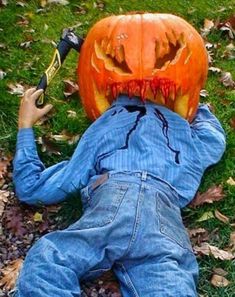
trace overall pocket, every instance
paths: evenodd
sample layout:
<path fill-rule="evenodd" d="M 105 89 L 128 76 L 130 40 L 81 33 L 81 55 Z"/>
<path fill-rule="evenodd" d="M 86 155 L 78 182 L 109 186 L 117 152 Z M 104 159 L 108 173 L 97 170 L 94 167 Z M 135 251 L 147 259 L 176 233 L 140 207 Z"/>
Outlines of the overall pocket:
<path fill-rule="evenodd" d="M 156 209 L 158 214 L 160 226 L 160 231 L 163 235 L 167 236 L 170 240 L 176 243 L 183 248 L 185 248 L 193 252 L 189 237 L 182 220 L 180 208 L 176 205 L 172 203 L 170 199 L 164 194 L 160 192 L 159 191 L 156 195 L 156 205 L 157 205 Z"/>
<path fill-rule="evenodd" d="M 113 222 L 117 214 L 128 187 L 127 185 L 121 182 L 113 181 L 109 181 L 109 180 L 92 190 L 92 185 L 85 189 L 83 189 L 87 192 L 87 196 L 82 194 L 84 213 L 80 220 L 70 226 L 68 229 L 87 229 L 105 226 Z"/>

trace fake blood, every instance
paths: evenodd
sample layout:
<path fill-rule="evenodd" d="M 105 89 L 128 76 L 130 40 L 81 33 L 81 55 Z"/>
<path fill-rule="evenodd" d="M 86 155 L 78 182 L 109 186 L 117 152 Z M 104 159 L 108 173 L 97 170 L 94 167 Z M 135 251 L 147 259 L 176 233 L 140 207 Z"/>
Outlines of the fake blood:
<path fill-rule="evenodd" d="M 144 103 L 147 98 L 146 99 L 146 94 L 149 88 L 152 92 L 155 99 L 158 91 L 160 91 L 165 100 L 166 104 L 167 103 L 170 95 L 174 98 L 170 98 L 174 100 L 175 100 L 176 94 L 176 86 L 174 82 L 166 78 L 162 78 L 154 77 L 156 78 L 139 80 L 137 79 L 131 80 L 124 82 L 116 82 L 108 84 L 106 88 L 106 91 L 110 90 L 111 92 L 112 97 L 115 99 L 119 94 L 123 93 L 128 94 L 129 99 L 130 98 L 137 95 L 140 96 L 141 99 Z"/>

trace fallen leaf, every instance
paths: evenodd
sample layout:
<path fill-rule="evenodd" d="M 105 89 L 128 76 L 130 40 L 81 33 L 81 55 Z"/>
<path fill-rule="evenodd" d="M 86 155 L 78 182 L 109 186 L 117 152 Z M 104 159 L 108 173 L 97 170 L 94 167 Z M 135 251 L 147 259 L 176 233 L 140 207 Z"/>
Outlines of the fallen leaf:
<path fill-rule="evenodd" d="M 221 57 L 224 58 L 229 58 L 227 59 L 231 60 L 235 59 L 235 47 L 233 43 L 230 43 L 230 44 L 226 46 L 226 48 Z"/>
<path fill-rule="evenodd" d="M 215 217 L 220 221 L 226 224 L 229 223 L 229 218 L 228 217 L 224 215 L 220 212 L 217 210 L 215 210 Z"/>
<path fill-rule="evenodd" d="M 208 57 L 208 61 L 209 65 L 212 65 L 214 60 L 213 55 L 214 57 L 214 55 L 213 51 L 207 51 Z"/>
<path fill-rule="evenodd" d="M 36 212 L 33 217 L 34 222 L 42 222 L 43 220 L 42 214 L 38 212 Z"/>
<path fill-rule="evenodd" d="M 203 89 L 200 91 L 200 96 L 205 98 L 206 97 L 209 95 L 207 90 Z"/>
<path fill-rule="evenodd" d="M 42 8 L 46 7 L 47 3 L 47 0 L 40 0 L 40 5 Z"/>
<path fill-rule="evenodd" d="M 209 67 L 209 70 L 214 73 L 220 73 L 221 71 L 221 69 L 216 67 Z"/>
<path fill-rule="evenodd" d="M 23 7 L 27 6 L 27 3 L 21 1 L 17 1 L 16 4 L 18 6 Z"/>
<path fill-rule="evenodd" d="M 6 178 L 8 172 L 7 167 L 10 166 L 10 162 L 12 159 L 12 157 L 10 156 L 5 156 L 0 150 L 0 187 L 2 187 L 3 186 L 5 182 L 5 178 Z"/>
<path fill-rule="evenodd" d="M 215 246 L 211 245 L 207 243 L 202 243 L 202 245 L 200 246 L 194 246 L 193 248 L 196 253 L 199 254 L 210 256 L 212 255 L 214 258 L 222 260 L 231 260 L 235 258 L 235 257 L 231 252 L 222 250 L 218 248 Z"/>
<path fill-rule="evenodd" d="M 46 136 L 41 136 L 43 137 L 38 137 L 37 142 L 38 140 L 38 143 L 42 145 L 41 150 L 43 152 L 48 152 L 50 154 L 61 155 L 60 149 L 50 138 Z"/>
<path fill-rule="evenodd" d="M 6 6 L 8 3 L 8 1 L 6 0 L 0 0 L 0 8 L 2 6 Z"/>
<path fill-rule="evenodd" d="M 220 29 L 221 31 L 226 33 L 229 37 L 230 39 L 234 39 L 235 34 L 234 30 L 231 26 L 230 23 L 226 23 L 225 25 L 220 27 Z"/>
<path fill-rule="evenodd" d="M 79 140 L 80 136 L 80 134 L 76 135 L 74 135 L 70 133 L 69 133 L 65 130 L 63 130 L 61 134 L 55 135 L 49 134 L 49 136 L 50 138 L 55 140 L 58 141 L 67 141 L 70 145 L 74 144 Z"/>
<path fill-rule="evenodd" d="M 8 200 L 9 195 L 10 197 L 10 193 L 9 191 L 1 190 L 0 191 L 0 219 L 1 219 L 5 206 L 5 205 Z"/>
<path fill-rule="evenodd" d="M 8 86 L 9 91 L 7 91 L 11 94 L 12 94 L 16 95 L 21 96 L 23 95 L 25 91 L 25 87 L 19 83 L 9 83 Z"/>
<path fill-rule="evenodd" d="M 230 119 L 230 124 L 233 129 L 235 129 L 235 117 Z"/>
<path fill-rule="evenodd" d="M 17 21 L 17 25 L 22 26 L 27 26 L 29 24 L 29 20 L 24 16 L 20 15 L 17 15 L 21 18 L 19 19 L 21 20 Z"/>
<path fill-rule="evenodd" d="M 214 186 L 210 187 L 207 191 L 201 194 L 198 192 L 195 197 L 192 201 L 189 206 L 191 207 L 195 207 L 201 205 L 205 203 L 213 203 L 214 201 L 218 201 L 224 198 L 225 195 L 224 195 L 222 186 L 220 185 L 218 186 Z"/>
<path fill-rule="evenodd" d="M 66 97 L 70 96 L 76 92 L 78 92 L 78 84 L 75 82 L 72 81 L 68 79 L 67 80 L 63 80 L 63 81 L 65 85 L 64 89 L 64 93 L 65 97 Z"/>
<path fill-rule="evenodd" d="M 6 72 L 4 72 L 4 71 L 0 69 L 0 80 L 1 80 L 6 76 Z"/>
<path fill-rule="evenodd" d="M 76 118 L 77 117 L 77 113 L 76 112 L 72 110 L 68 110 L 67 112 L 68 114 L 68 118 Z"/>
<path fill-rule="evenodd" d="M 235 181 L 232 177 L 228 177 L 230 178 L 225 182 L 228 184 L 232 186 L 235 186 Z"/>
<path fill-rule="evenodd" d="M 214 215 L 212 211 L 210 211 L 203 213 L 203 214 L 200 218 L 195 221 L 200 222 L 206 221 L 210 219 L 214 218 Z"/>
<path fill-rule="evenodd" d="M 69 1 L 65 0 L 48 0 L 48 2 L 47 0 L 48 4 L 53 4 L 68 5 L 69 3 Z"/>
<path fill-rule="evenodd" d="M 219 81 L 222 82 L 223 85 L 227 87 L 233 87 L 231 88 L 235 87 L 235 82 L 233 80 L 232 76 L 230 72 L 222 72 Z"/>
<path fill-rule="evenodd" d="M 205 19 L 204 22 L 204 26 L 205 27 L 201 28 L 201 33 L 202 37 L 206 37 L 215 26 L 213 21 L 208 19 Z"/>
<path fill-rule="evenodd" d="M 6 45 L 4 43 L 0 43 L 0 49 L 6 49 Z"/>
<path fill-rule="evenodd" d="M 218 275 L 223 276 L 225 276 L 229 273 L 224 270 L 225 269 L 219 268 L 213 268 L 213 272 Z"/>
<path fill-rule="evenodd" d="M 217 27 L 218 28 L 222 31 L 228 34 L 229 38 L 234 39 L 235 35 L 235 14 L 234 14 L 231 16 L 226 20 L 225 21 L 218 24 Z"/>
<path fill-rule="evenodd" d="M 211 279 L 211 284 L 216 287 L 225 287 L 229 285 L 230 283 L 226 278 L 220 275 L 214 274 L 213 275 Z"/>
<path fill-rule="evenodd" d="M 231 233 L 230 236 L 230 241 L 229 246 L 232 252 L 235 252 L 235 231 Z"/>
<path fill-rule="evenodd" d="M 20 43 L 20 47 L 26 49 L 31 47 L 32 41 L 27 41 Z"/>
<path fill-rule="evenodd" d="M 7 229 L 9 229 L 12 234 L 20 238 L 24 236 L 27 232 L 26 228 L 24 227 L 23 218 L 21 211 L 22 210 L 18 207 L 14 206 L 9 209 L 6 209 L 4 213 L 5 215 L 6 224 L 5 224 Z"/>
<path fill-rule="evenodd" d="M 198 234 L 202 234 L 206 232 L 207 232 L 207 230 L 203 228 L 198 228 L 194 229 L 188 230 L 189 236 L 191 238 L 197 236 Z"/>
<path fill-rule="evenodd" d="M 3 286 L 4 289 L 8 291 L 12 290 L 15 286 L 19 273 L 23 263 L 23 259 L 19 258 L 20 259 L 15 260 L 8 265 L 8 266 L 1 270 L 1 271 L 3 275 L 2 279 L 0 281 L 0 286 Z"/>
<path fill-rule="evenodd" d="M 209 240 L 209 236 L 208 231 L 203 228 L 198 228 L 194 229 L 188 230 L 188 232 L 192 245 L 201 245 L 201 243 Z"/>

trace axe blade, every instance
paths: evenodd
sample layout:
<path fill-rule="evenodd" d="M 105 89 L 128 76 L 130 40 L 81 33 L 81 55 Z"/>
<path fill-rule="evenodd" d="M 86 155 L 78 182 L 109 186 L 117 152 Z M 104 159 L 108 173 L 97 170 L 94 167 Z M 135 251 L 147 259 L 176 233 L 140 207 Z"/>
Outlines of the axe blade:
<path fill-rule="evenodd" d="M 72 48 L 79 52 L 83 43 L 84 40 L 75 34 L 73 30 L 69 28 L 65 28 L 67 29 L 64 29 L 62 35 L 58 44 L 56 48 L 51 62 L 49 66 L 41 78 L 39 83 L 37 87 L 37 89 L 43 89 L 45 93 L 45 91 L 50 82 L 57 72 L 61 66 L 70 50 Z M 37 99 L 36 104 L 38 106 L 42 106 L 44 103 L 44 93 Z"/>

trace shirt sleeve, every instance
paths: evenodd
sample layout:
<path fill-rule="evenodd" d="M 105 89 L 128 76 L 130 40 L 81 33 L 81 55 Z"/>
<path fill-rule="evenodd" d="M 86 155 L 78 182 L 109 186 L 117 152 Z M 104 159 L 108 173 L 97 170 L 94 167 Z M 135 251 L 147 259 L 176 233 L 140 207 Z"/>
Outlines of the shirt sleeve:
<path fill-rule="evenodd" d="M 19 130 L 17 137 L 16 153 L 13 162 L 13 181 L 16 193 L 20 201 L 24 202 L 31 205 L 36 205 L 41 203 L 46 204 L 51 204 L 60 202 L 64 200 L 68 194 L 59 188 L 60 181 L 69 161 L 64 161 L 50 167 L 46 168 L 39 158 L 36 147 L 34 133 L 31 128 L 24 128 Z"/>
<path fill-rule="evenodd" d="M 209 108 L 206 104 L 200 104 L 197 113 L 191 125 L 192 136 L 198 151 L 199 151 L 200 157 L 204 168 L 205 168 L 218 162 L 221 158 L 225 150 L 226 144 L 226 140 L 225 133 L 218 119 L 212 113 Z"/>

